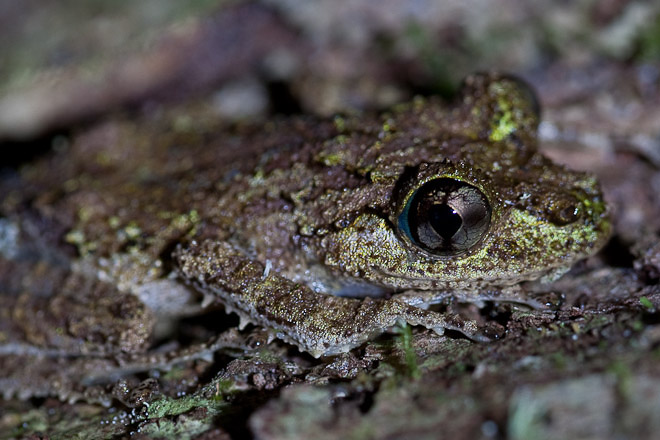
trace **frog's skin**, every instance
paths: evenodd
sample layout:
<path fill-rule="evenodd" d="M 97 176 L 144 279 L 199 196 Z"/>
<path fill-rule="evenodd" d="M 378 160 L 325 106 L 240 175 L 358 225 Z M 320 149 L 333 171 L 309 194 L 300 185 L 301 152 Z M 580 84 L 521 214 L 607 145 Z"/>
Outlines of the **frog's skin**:
<path fill-rule="evenodd" d="M 467 77 L 459 99 L 451 108 L 434 99 L 418 99 L 380 116 L 355 116 L 325 120 L 302 118 L 272 122 L 262 126 L 222 130 L 204 113 L 162 114 L 135 121 L 107 122 L 77 137 L 73 143 L 2 183 L 5 230 L 19 229 L 14 251 L 4 250 L 5 260 L 32 267 L 45 260 L 61 268 L 63 282 L 75 287 L 37 296 L 43 304 L 68 293 L 68 301 L 89 301 L 87 323 L 106 322 L 107 332 L 73 332 L 59 321 L 37 327 L 30 323 L 31 292 L 17 286 L 25 301 L 9 300 L 14 314 L 4 330 L 5 338 L 22 347 L 45 347 L 72 355 L 139 352 L 147 349 L 154 325 L 171 315 L 196 313 L 195 291 L 204 294 L 204 308 L 219 302 L 246 321 L 267 328 L 276 336 L 317 357 L 347 351 L 398 323 L 406 322 L 436 330 L 455 329 L 476 340 L 484 337 L 475 322 L 426 309 L 449 295 L 471 303 L 499 297 L 526 302 L 524 292 L 507 288 L 526 280 L 555 277 L 577 260 L 596 252 L 608 237 L 610 224 L 598 185 L 592 176 L 557 166 L 537 152 L 538 109 L 532 92 L 518 80 L 493 73 Z M 91 294 L 102 289 L 121 299 L 123 313 L 113 314 Z M 72 307 L 63 321 L 75 321 L 82 312 Z M 4 278 L 9 286 L 18 272 L 13 269 Z M 451 202 L 442 203 L 442 191 L 448 192 Z M 424 200 L 434 189 L 438 201 Z M 17 352 L 4 346 L 2 353 Z"/>

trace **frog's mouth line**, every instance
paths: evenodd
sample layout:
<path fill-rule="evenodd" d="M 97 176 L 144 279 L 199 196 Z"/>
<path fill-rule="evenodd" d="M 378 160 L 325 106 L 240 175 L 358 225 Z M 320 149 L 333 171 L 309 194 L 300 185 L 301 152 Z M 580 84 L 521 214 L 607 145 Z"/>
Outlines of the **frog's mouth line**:
<path fill-rule="evenodd" d="M 501 273 L 495 273 L 492 278 L 477 278 L 458 280 L 448 280 L 444 281 L 433 277 L 423 276 L 418 277 L 393 273 L 388 272 L 382 268 L 372 266 L 373 273 L 385 280 L 389 279 L 406 281 L 415 284 L 400 290 L 417 290 L 430 291 L 438 289 L 448 290 L 463 289 L 496 288 L 504 288 L 513 286 L 522 282 L 529 281 L 539 280 L 543 283 L 548 283 L 554 281 L 563 275 L 570 269 L 571 265 L 560 265 L 522 274 L 520 273 L 512 273 L 511 276 L 503 278 Z M 389 283 L 384 285 L 385 288 L 395 289 L 391 292 L 397 293 L 397 287 L 392 286 L 399 286 L 403 283 Z"/>

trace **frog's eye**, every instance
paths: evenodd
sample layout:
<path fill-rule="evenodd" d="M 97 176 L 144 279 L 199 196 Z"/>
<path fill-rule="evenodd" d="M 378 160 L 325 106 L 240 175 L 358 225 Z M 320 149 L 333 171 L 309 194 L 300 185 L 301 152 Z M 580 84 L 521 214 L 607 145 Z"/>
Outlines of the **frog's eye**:
<path fill-rule="evenodd" d="M 433 254 L 440 255 L 453 255 L 463 253 L 478 243 L 487 232 L 491 217 L 491 208 L 484 194 L 477 188 L 464 182 L 449 178 L 437 178 L 424 184 L 411 195 L 398 219 L 399 229 L 416 245 Z"/>

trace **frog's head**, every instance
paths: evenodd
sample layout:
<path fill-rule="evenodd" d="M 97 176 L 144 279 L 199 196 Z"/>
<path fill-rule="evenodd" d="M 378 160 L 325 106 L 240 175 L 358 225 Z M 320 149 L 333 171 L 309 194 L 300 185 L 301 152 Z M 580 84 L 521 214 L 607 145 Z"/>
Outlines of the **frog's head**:
<path fill-rule="evenodd" d="M 464 98 L 472 106 L 458 111 L 481 120 L 480 124 L 468 124 L 463 136 L 465 141 L 448 156 L 447 150 L 439 149 L 436 156 L 425 155 L 423 162 L 411 165 L 410 155 L 402 159 L 405 164 L 390 183 L 391 196 L 387 205 L 356 216 L 350 225 L 325 238 L 325 263 L 355 276 L 394 289 L 424 289 L 515 284 L 520 281 L 559 273 L 577 260 L 595 252 L 604 244 L 611 230 L 607 210 L 597 183 L 592 176 L 556 165 L 535 151 L 535 129 L 539 114 L 528 91 L 511 80 L 490 82 L 479 79 L 478 90 L 495 89 L 494 96 L 485 98 L 483 93 Z M 499 92 L 509 94 L 509 103 L 492 105 L 492 99 L 503 99 Z"/>
<path fill-rule="evenodd" d="M 544 164 L 533 167 L 534 172 L 496 174 L 473 169 L 463 162 L 456 164 L 448 162 L 424 164 L 406 173 L 387 217 L 374 212 L 360 214 L 352 224 L 326 239 L 326 263 L 359 277 L 395 289 L 428 289 L 445 286 L 504 285 L 559 272 L 577 260 L 596 252 L 609 236 L 610 226 L 605 203 L 594 179 L 588 174 L 572 172 L 541 159 Z"/>

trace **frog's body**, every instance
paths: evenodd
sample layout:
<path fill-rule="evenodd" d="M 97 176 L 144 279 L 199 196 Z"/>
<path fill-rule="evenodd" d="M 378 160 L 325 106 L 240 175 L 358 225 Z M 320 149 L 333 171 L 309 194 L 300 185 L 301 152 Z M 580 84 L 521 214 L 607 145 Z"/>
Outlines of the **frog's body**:
<path fill-rule="evenodd" d="M 60 246 L 57 255 L 75 273 L 94 278 L 148 304 L 146 315 L 159 308 L 159 295 L 171 298 L 188 295 L 190 285 L 248 321 L 273 330 L 275 335 L 318 357 L 348 350 L 398 322 L 405 321 L 441 331 L 450 327 L 478 339 L 476 323 L 423 309 L 450 294 L 472 302 L 493 297 L 493 289 L 557 273 L 601 247 L 610 229 L 603 200 L 593 177 L 557 166 L 536 152 L 537 114 L 528 90 L 517 81 L 496 75 L 478 75 L 468 78 L 458 105 L 450 109 L 434 100 L 417 100 L 380 117 L 356 116 L 325 121 L 295 119 L 230 133 L 217 131 L 211 122 L 162 118 L 167 122 L 109 123 L 80 136 L 69 150 L 23 171 L 20 180 L 3 184 L 8 193 L 1 205 L 4 215 L 39 242 Z M 131 340 L 130 344 L 116 344 L 120 352 L 147 346 Z M 58 244 L 64 241 L 75 246 L 76 256 Z"/>

